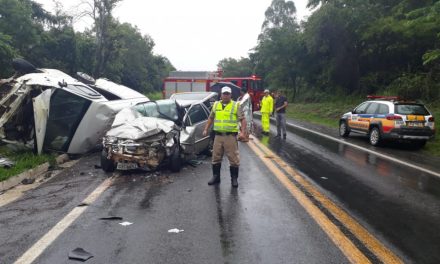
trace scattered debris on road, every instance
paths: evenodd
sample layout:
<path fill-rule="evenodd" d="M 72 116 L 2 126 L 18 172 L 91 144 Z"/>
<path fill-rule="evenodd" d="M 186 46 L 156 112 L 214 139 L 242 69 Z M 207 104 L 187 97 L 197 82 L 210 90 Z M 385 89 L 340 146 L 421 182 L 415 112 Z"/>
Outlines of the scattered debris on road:
<path fill-rule="evenodd" d="M 20 182 L 24 185 L 26 185 L 33 184 L 35 181 L 35 179 L 31 178 L 26 178 L 24 179 Z"/>
<path fill-rule="evenodd" d="M 98 219 L 100 220 L 123 220 L 123 218 L 118 216 L 109 216 L 107 217 L 102 217 Z"/>
<path fill-rule="evenodd" d="M 89 206 L 89 204 L 87 203 L 79 203 L 81 204 L 77 205 L 77 207 L 82 207 Z"/>
<path fill-rule="evenodd" d="M 180 229 L 175 228 L 173 229 L 168 230 L 168 233 L 177 233 L 175 234 L 179 233 L 184 232 L 184 230 L 180 230 Z"/>
<path fill-rule="evenodd" d="M 68 254 L 68 258 L 71 259 L 75 260 L 86 261 L 91 258 L 93 258 L 93 255 L 90 253 L 86 251 L 82 248 L 77 248 L 73 250 Z"/>
<path fill-rule="evenodd" d="M 128 226 L 133 224 L 134 223 L 126 222 L 121 222 L 123 223 L 118 223 L 123 226 Z"/>
<path fill-rule="evenodd" d="M 321 177 L 321 179 L 325 180 L 329 179 L 326 177 Z"/>

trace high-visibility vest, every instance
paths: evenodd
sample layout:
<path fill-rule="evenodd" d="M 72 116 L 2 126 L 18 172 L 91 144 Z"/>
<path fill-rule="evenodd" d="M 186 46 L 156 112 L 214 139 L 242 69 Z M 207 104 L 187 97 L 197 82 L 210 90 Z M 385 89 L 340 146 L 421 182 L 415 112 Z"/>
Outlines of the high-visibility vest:
<path fill-rule="evenodd" d="M 273 111 L 273 99 L 269 94 L 268 96 L 264 96 L 262 99 L 260 112 L 263 113 L 272 113 Z"/>
<path fill-rule="evenodd" d="M 215 115 L 214 124 L 213 130 L 219 132 L 238 132 L 238 127 L 237 114 L 239 106 L 239 103 L 231 100 L 227 105 L 223 108 L 221 101 L 217 101 L 213 106 L 213 111 L 215 111 Z"/>

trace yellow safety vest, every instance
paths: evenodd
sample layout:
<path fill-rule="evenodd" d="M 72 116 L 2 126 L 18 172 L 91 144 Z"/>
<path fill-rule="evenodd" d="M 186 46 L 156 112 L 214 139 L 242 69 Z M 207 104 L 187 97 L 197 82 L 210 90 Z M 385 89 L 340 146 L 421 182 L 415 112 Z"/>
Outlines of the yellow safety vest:
<path fill-rule="evenodd" d="M 213 106 L 213 111 L 215 111 L 214 128 L 213 126 L 214 131 L 225 133 L 223 132 L 238 132 L 238 127 L 237 114 L 239 106 L 239 103 L 231 100 L 229 104 L 226 105 L 223 110 L 221 101 L 217 101 Z"/>
<path fill-rule="evenodd" d="M 264 96 L 261 103 L 261 107 L 260 112 L 263 113 L 272 113 L 273 111 L 273 99 L 269 94 L 268 96 Z"/>

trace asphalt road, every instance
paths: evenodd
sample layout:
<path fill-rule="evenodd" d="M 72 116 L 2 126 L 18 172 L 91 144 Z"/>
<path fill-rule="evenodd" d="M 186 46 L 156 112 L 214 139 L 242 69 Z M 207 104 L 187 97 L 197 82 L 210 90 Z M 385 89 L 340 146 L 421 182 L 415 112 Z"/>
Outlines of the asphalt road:
<path fill-rule="evenodd" d="M 440 180 L 435 177 L 316 136 L 288 132 L 287 140 L 263 136 L 247 144 L 240 144 L 242 162 L 238 189 L 231 188 L 226 161 L 222 169 L 222 183 L 217 188 L 206 185 L 211 173 L 209 158 L 194 168 L 188 165 L 179 173 L 171 173 L 165 170 L 155 174 L 141 172 L 108 174 L 94 167 L 100 162 L 97 154 L 82 158 L 78 163 L 14 201 L 0 207 L 0 263 L 13 263 L 19 259 L 23 263 L 77 263 L 68 259 L 69 252 L 79 246 L 95 256 L 86 263 L 350 263 L 400 263 L 440 263 Z M 98 220 L 109 216 L 123 217 L 121 220 Z M 179 233 L 168 233 L 172 229 L 185 230 Z M 119 225 L 123 222 L 130 222 L 128 226 Z M 88 205 L 78 207 L 85 200 Z"/>

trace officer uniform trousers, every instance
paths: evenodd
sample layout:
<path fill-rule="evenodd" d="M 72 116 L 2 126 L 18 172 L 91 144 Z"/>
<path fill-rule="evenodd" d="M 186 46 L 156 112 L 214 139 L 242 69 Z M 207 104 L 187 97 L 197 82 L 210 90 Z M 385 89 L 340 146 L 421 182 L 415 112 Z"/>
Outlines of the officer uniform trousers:
<path fill-rule="evenodd" d="M 212 164 L 218 164 L 222 162 L 223 156 L 225 153 L 229 161 L 231 167 L 239 167 L 240 163 L 239 150 L 238 148 L 237 133 L 226 133 L 220 134 L 216 133 L 214 141 L 212 159 Z"/>

